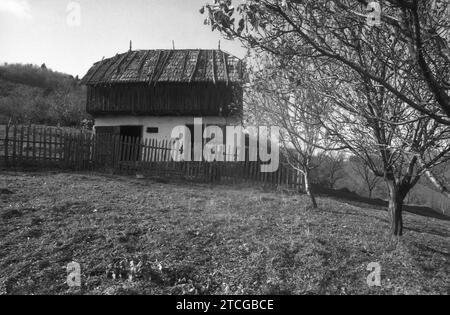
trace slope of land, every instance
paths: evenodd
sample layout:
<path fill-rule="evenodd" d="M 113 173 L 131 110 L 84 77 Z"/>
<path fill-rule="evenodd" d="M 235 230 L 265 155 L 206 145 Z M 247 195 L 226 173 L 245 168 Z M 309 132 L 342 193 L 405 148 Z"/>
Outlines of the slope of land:
<path fill-rule="evenodd" d="M 3 171 L 0 176 L 0 293 L 7 294 L 130 294 L 354 294 L 448 294 L 450 279 L 450 222 L 405 213 L 406 234 L 400 244 L 391 243 L 388 233 L 387 212 L 375 209 L 362 208 L 326 198 L 319 198 L 320 210 L 309 209 L 307 197 L 283 191 L 273 192 L 255 188 L 199 185 L 190 183 L 168 183 L 119 177 L 83 174 L 45 173 L 15 173 Z M 66 265 L 73 261 L 80 263 L 82 289 L 68 288 Z M 368 287 L 366 280 L 369 274 L 367 267 L 373 261 L 381 264 L 381 287 Z"/>
<path fill-rule="evenodd" d="M 25 124 L 40 124 L 69 126 L 78 127 L 91 117 L 85 113 L 85 106 L 86 92 L 84 87 L 80 85 L 79 79 L 66 74 L 53 71 L 44 66 L 40 67 L 32 65 L 12 64 L 0 65 L 0 124 L 8 123 L 9 120 L 16 123 Z"/>

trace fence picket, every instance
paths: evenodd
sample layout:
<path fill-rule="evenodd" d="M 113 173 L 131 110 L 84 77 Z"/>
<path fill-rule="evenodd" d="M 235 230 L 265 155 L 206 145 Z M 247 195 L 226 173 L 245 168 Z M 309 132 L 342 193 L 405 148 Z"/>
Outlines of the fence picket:
<path fill-rule="evenodd" d="M 27 126 L 27 130 L 26 145 L 26 160 L 29 160 L 30 150 L 30 126 Z"/>
<path fill-rule="evenodd" d="M 13 163 L 16 163 L 17 161 L 17 154 L 16 149 L 17 145 L 16 141 L 17 137 L 17 127 L 18 126 L 14 125 L 13 136 L 13 159 L 12 157 Z"/>
<path fill-rule="evenodd" d="M 4 141 L 5 163 L 7 167 L 9 163 L 9 132 L 10 126 L 11 125 L 7 124 L 5 130 L 5 139 Z"/>

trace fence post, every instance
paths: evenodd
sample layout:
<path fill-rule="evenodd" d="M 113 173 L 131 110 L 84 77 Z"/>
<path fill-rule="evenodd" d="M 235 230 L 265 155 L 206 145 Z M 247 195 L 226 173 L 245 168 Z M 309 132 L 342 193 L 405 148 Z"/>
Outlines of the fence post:
<path fill-rule="evenodd" d="M 6 166 L 8 166 L 9 158 L 8 160 L 9 151 L 8 153 L 9 139 L 9 129 L 10 127 L 9 122 L 6 126 L 5 133 L 4 146 L 5 144 L 5 162 Z"/>
<path fill-rule="evenodd" d="M 114 135 L 114 146 L 115 150 L 114 155 L 114 170 L 117 171 L 120 163 L 120 159 L 121 151 L 120 147 L 121 147 L 120 135 L 116 135 L 118 134 Z"/>
<path fill-rule="evenodd" d="M 45 126 L 43 134 L 43 158 L 45 165 L 47 162 L 47 129 Z"/>
<path fill-rule="evenodd" d="M 54 163 L 58 162 L 57 152 L 58 150 L 58 131 L 60 130 L 56 129 L 54 131 L 54 139 L 53 143 L 54 145 L 53 156 L 53 160 L 56 162 Z"/>
<path fill-rule="evenodd" d="M 26 159 L 29 160 L 29 158 L 30 154 L 29 154 L 31 146 L 30 143 L 30 131 L 31 127 L 30 124 L 27 128 L 27 135 L 26 144 L 27 142 L 26 149 Z"/>
<path fill-rule="evenodd" d="M 13 159 L 13 163 L 16 163 L 17 154 L 16 149 L 17 143 L 16 145 L 17 131 L 17 127 L 18 126 L 14 125 L 13 136 L 13 153 L 12 151 Z"/>
<path fill-rule="evenodd" d="M 23 151 L 24 133 L 24 126 L 22 125 L 20 129 L 20 133 L 19 140 L 20 138 L 18 145 L 19 145 L 18 149 L 20 162 L 21 161 L 23 161 Z"/>
<path fill-rule="evenodd" d="M 98 134 L 96 133 L 92 136 L 91 141 L 92 142 L 91 149 L 92 163 L 92 167 L 95 169 L 97 169 L 97 163 L 98 159 L 97 150 L 98 146 L 97 139 Z"/>
<path fill-rule="evenodd" d="M 36 162 L 36 127 L 37 126 L 33 125 L 33 129 L 32 133 L 33 133 L 32 137 L 33 145 L 32 150 L 33 150 L 32 154 L 33 162 Z"/>

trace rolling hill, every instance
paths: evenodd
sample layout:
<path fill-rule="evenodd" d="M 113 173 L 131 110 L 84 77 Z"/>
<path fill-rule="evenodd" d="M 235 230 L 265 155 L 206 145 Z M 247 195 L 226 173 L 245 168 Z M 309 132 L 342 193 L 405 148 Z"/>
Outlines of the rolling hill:
<path fill-rule="evenodd" d="M 57 125 L 79 127 L 86 123 L 90 119 L 89 115 L 85 112 L 85 99 L 86 95 L 84 87 L 80 85 L 79 79 L 67 74 L 56 72 L 49 69 L 44 65 L 40 66 L 33 65 L 11 64 L 5 64 L 0 66 L 0 123 L 5 123 L 11 120 L 15 123 Z"/>

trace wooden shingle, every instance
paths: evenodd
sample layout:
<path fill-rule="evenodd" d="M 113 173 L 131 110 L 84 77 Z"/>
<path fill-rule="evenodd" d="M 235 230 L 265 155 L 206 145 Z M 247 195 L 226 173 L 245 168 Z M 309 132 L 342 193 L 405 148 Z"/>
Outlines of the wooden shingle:
<path fill-rule="evenodd" d="M 242 82 L 242 62 L 237 58 L 220 50 L 140 50 L 138 51 L 130 51 L 95 63 L 82 80 L 82 84 L 91 85 L 122 83 L 146 83 L 150 84 L 154 83 L 163 82 L 167 83 L 174 82 L 178 83 L 201 82 L 207 83 Z"/>

